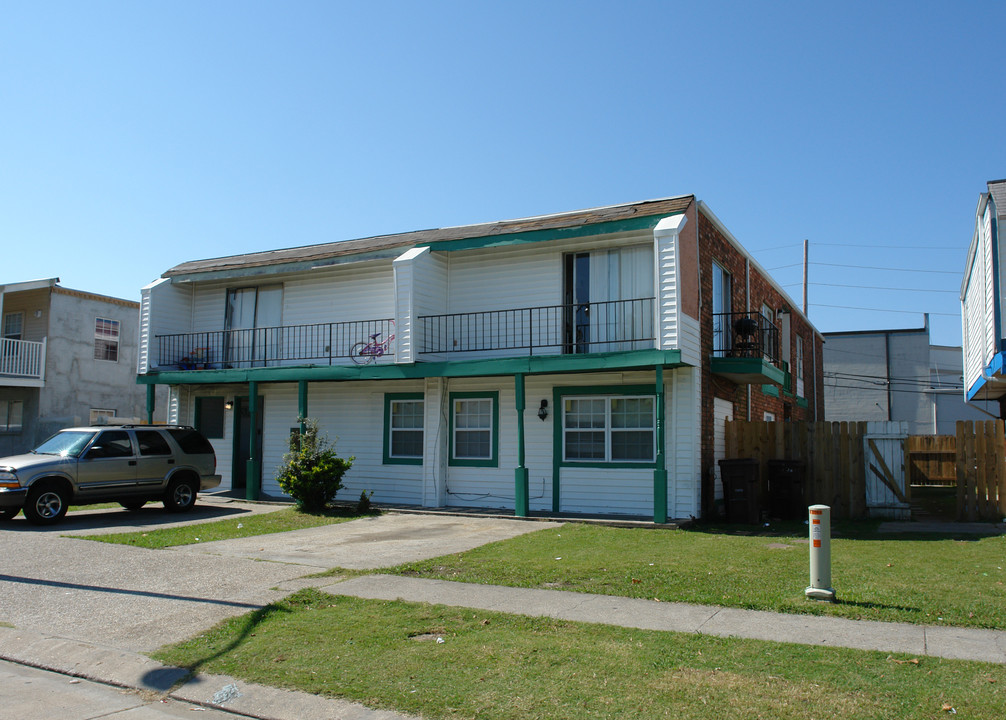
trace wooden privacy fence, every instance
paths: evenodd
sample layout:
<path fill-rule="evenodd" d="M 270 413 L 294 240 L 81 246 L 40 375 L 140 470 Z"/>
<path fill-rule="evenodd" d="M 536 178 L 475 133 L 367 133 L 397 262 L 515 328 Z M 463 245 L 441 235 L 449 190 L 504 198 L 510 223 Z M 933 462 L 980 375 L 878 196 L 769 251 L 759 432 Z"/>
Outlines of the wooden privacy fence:
<path fill-rule="evenodd" d="M 858 518 L 873 516 L 908 518 L 906 510 L 910 499 L 910 485 L 957 485 L 958 519 L 968 521 L 997 521 L 1006 518 L 1006 440 L 1003 421 L 958 421 L 956 436 L 903 436 L 901 456 L 888 452 L 897 435 L 898 423 L 836 422 L 801 423 L 791 422 L 754 422 L 726 420 L 725 458 L 752 458 L 758 460 L 760 493 L 767 508 L 770 460 L 801 461 L 804 469 L 804 503 L 831 505 L 833 517 Z"/>
<path fill-rule="evenodd" d="M 905 452 L 910 485 L 921 486 L 955 486 L 957 481 L 956 468 L 956 435 L 915 435 L 907 437 Z"/>
<path fill-rule="evenodd" d="M 771 460 L 799 461 L 804 463 L 804 500 L 806 504 L 825 504 L 831 506 L 833 518 L 857 518 L 866 516 L 864 460 L 863 439 L 867 430 L 867 422 L 825 422 L 809 423 L 787 422 L 749 422 L 740 420 L 727 421 L 726 429 L 725 458 L 753 458 L 759 461 L 761 497 L 768 498 L 768 467 Z"/>
<path fill-rule="evenodd" d="M 1004 423 L 1000 420 L 988 421 L 961 421 L 957 422 L 956 447 L 956 474 L 959 519 L 967 521 L 998 521 L 1006 517 L 1006 441 L 1004 437 Z"/>

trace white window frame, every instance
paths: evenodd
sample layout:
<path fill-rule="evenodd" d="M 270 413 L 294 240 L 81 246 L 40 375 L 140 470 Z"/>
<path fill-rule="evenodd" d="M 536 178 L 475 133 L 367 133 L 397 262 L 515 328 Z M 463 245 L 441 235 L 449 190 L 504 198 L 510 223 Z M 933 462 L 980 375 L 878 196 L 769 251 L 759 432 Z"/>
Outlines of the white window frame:
<path fill-rule="evenodd" d="M 24 335 L 24 311 L 14 311 L 3 314 L 3 339 L 22 340 Z M 9 326 L 14 318 L 17 318 L 17 329 L 15 333 Z"/>
<path fill-rule="evenodd" d="M 732 345 L 731 315 L 732 311 L 732 280 L 730 272 L 717 262 L 713 260 L 712 275 L 712 295 L 713 345 L 716 350 L 716 356 L 721 357 L 726 356 Z"/>
<path fill-rule="evenodd" d="M 656 459 L 656 399 L 654 395 L 640 394 L 622 395 L 618 394 L 602 395 L 581 395 L 569 394 L 562 398 L 561 418 L 562 428 L 562 462 L 568 464 L 620 464 L 645 466 L 652 465 Z M 650 426 L 614 428 L 612 422 L 612 402 L 627 400 L 650 400 Z M 567 428 L 567 408 L 570 401 L 604 401 L 604 426 L 593 428 Z M 613 458 L 613 435 L 628 432 L 649 432 L 651 436 L 651 456 L 645 459 Z M 567 444 L 570 434 L 580 432 L 604 432 L 604 458 L 571 458 L 568 453 Z"/>
<path fill-rule="evenodd" d="M 423 398 L 389 398 L 388 428 L 388 460 L 423 460 L 423 448 L 425 441 L 425 402 Z M 396 454 L 394 450 L 395 446 L 395 433 L 418 433 L 421 437 L 419 454 Z M 416 427 L 395 427 L 396 408 L 406 405 L 412 405 L 418 407 L 418 413 L 413 412 L 409 417 L 418 417 L 420 424 Z"/>

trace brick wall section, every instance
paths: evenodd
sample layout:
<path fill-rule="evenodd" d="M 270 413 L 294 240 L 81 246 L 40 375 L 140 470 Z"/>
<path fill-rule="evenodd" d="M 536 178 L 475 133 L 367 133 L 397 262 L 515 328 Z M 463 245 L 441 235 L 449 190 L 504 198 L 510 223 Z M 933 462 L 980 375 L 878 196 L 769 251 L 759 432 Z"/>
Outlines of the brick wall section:
<path fill-rule="evenodd" d="M 750 304 L 746 300 L 746 258 L 720 233 L 715 224 L 699 211 L 697 224 L 701 299 L 700 314 L 702 358 L 710 358 L 713 352 L 712 313 L 712 267 L 714 261 L 731 274 L 731 304 L 733 312 L 759 311 L 764 303 L 774 310 L 784 309 L 790 311 L 789 357 L 792 365 L 796 358 L 796 335 L 803 337 L 804 357 L 804 380 L 807 408 L 800 407 L 794 396 L 788 396 L 779 388 L 780 398 L 764 393 L 760 384 L 752 385 L 750 391 L 750 419 L 761 420 L 766 412 L 772 413 L 777 420 L 810 421 L 815 420 L 815 386 L 817 391 L 817 418 L 823 420 L 823 341 L 785 297 L 781 294 L 753 266 L 750 271 Z M 714 397 L 733 402 L 735 418 L 749 418 L 748 385 L 739 385 L 712 373 L 708 362 L 704 362 L 701 375 L 702 389 L 702 427 L 712 428 Z M 702 437 L 702 512 L 707 518 L 712 514 L 714 449 L 712 432 L 703 432 Z M 795 368 L 791 366 L 794 390 L 796 386 Z M 816 386 L 814 368 L 815 348 L 816 352 Z M 779 356 L 786 357 L 781 347 Z"/>

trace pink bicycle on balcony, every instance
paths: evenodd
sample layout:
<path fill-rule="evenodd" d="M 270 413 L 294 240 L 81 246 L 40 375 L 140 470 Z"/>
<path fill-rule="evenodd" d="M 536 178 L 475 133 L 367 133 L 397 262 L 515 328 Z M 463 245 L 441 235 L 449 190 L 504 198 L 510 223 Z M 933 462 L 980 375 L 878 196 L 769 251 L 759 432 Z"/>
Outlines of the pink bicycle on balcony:
<path fill-rule="evenodd" d="M 383 333 L 378 332 L 370 335 L 370 342 L 365 342 L 361 341 L 354 344 L 350 351 L 350 356 L 354 363 L 360 365 L 364 365 L 372 363 L 378 358 L 387 353 L 391 343 L 396 338 L 393 333 L 383 341 L 378 340 Z M 395 326 L 392 321 L 392 328 Z"/>

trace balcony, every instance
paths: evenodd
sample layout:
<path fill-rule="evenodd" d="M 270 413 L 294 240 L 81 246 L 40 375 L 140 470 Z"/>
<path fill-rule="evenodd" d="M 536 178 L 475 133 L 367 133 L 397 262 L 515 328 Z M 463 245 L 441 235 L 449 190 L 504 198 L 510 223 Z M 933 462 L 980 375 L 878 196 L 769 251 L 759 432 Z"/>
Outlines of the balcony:
<path fill-rule="evenodd" d="M 41 386 L 44 382 L 46 341 L 30 341 L 0 338 L 0 384 L 15 385 Z"/>
<path fill-rule="evenodd" d="M 418 317 L 418 346 L 420 354 L 477 353 L 491 353 L 495 356 L 612 352 L 652 348 L 654 344 L 654 298 L 639 299 L 425 316 Z"/>
<path fill-rule="evenodd" d="M 357 362 L 362 364 L 394 357 L 394 321 L 389 319 L 189 333 L 156 336 L 157 346 L 157 366 L 162 369 L 197 370 L 266 367 L 286 365 L 330 365 Z"/>
<path fill-rule="evenodd" d="M 435 360 L 440 356 L 468 353 L 467 358 L 512 357 L 521 355 L 594 353 L 649 349 L 654 347 L 654 297 L 630 300 L 424 316 L 416 317 L 414 342 L 420 360 Z M 309 365 L 344 365 L 395 361 L 395 322 L 390 319 L 161 335 L 155 336 L 157 367 L 163 370 L 204 370 Z"/>
<path fill-rule="evenodd" d="M 711 371 L 738 384 L 762 384 L 769 383 L 782 384 L 786 376 L 779 359 L 780 335 L 779 329 L 767 318 L 757 312 L 743 313 L 722 313 L 713 315 L 713 352 L 711 360 Z"/>

